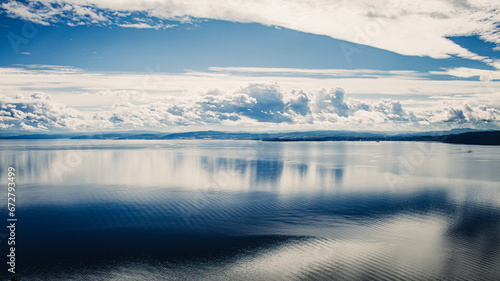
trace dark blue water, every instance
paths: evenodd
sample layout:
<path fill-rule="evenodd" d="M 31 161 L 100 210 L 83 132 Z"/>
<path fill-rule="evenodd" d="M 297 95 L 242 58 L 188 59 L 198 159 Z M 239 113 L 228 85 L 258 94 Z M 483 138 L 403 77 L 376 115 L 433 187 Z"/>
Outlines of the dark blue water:
<path fill-rule="evenodd" d="M 2 182 L 6 183 L 7 169 L 12 164 L 17 170 L 16 276 L 25 280 L 372 280 L 499 280 L 500 273 L 500 149 L 495 147 L 402 142 L 311 142 L 289 143 L 242 141 L 187 141 L 17 140 L 0 142 L 0 168 Z M 1 234 L 2 256 L 7 261 L 6 234 L 6 230 Z M 2 278 L 11 278 L 4 267 Z M 7 202 L 5 190 L 0 199 Z M 4 221 L 6 225 L 7 211 L 5 206 Z"/>

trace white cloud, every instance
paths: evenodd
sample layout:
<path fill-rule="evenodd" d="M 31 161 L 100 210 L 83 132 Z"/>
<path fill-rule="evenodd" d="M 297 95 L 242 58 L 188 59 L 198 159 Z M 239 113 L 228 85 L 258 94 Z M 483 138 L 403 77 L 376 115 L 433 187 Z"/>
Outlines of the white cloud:
<path fill-rule="evenodd" d="M 23 3 L 15 1 L 11 1 L 0 4 L 0 7 L 7 11 L 7 14 L 13 16 L 36 23 L 44 25 L 51 25 L 47 20 L 55 15 L 49 10 L 49 11 L 46 10 L 38 11 Z"/>
<path fill-rule="evenodd" d="M 253 22 L 271 26 L 278 26 L 309 33 L 324 35 L 351 42 L 372 46 L 405 55 L 426 56 L 437 58 L 446 58 L 454 55 L 472 59 L 481 60 L 498 67 L 497 61 L 470 52 L 445 37 L 477 35 L 484 41 L 500 44 L 500 34 L 498 26 L 500 22 L 500 2 L 488 0 L 461 1 L 435 0 L 424 1 L 382 0 L 375 3 L 369 0 L 347 1 L 338 1 L 318 0 L 314 1 L 286 0 L 262 1 L 235 0 L 229 2 L 221 0 L 209 1 L 192 1 L 174 0 L 166 1 L 148 0 L 128 1 L 96 0 L 32 0 L 26 4 L 12 0 L 0 5 L 10 15 L 46 25 L 53 21 L 68 21 L 74 24 L 81 22 L 103 24 L 109 21 L 141 28 L 145 26 L 139 22 L 122 23 L 121 18 L 131 12 L 139 12 L 154 20 L 173 20 L 183 22 L 188 22 L 193 19 L 212 19 L 246 23 Z"/>
<path fill-rule="evenodd" d="M 429 73 L 436 75 L 449 75 L 462 78 L 470 78 L 475 76 L 479 77 L 481 81 L 490 81 L 494 79 L 496 80 L 500 79 L 500 71 L 494 71 L 490 70 L 478 69 L 463 67 L 458 67 L 456 68 L 451 68 L 441 71 L 432 71 Z"/>
<path fill-rule="evenodd" d="M 117 24 L 118 26 L 128 28 L 147 29 L 160 29 L 171 28 L 177 26 L 174 24 L 157 24 L 153 25 L 148 23 L 143 22 L 140 22 L 136 23 L 129 23 Z"/>
<path fill-rule="evenodd" d="M 297 130 L 304 129 L 389 130 L 424 130 L 453 127 L 500 128 L 500 111 L 482 104 L 464 103 L 438 103 L 431 107 L 416 109 L 405 108 L 400 102 L 389 99 L 382 99 L 373 101 L 348 98 L 342 88 L 323 89 L 316 91 L 293 90 L 288 92 L 283 90 L 277 83 L 251 83 L 243 86 L 227 90 L 219 89 L 205 89 L 199 95 L 171 96 L 162 100 L 140 102 L 126 101 L 117 102 L 104 110 L 83 112 L 53 101 L 49 95 L 34 94 L 27 98 L 19 95 L 15 97 L 0 96 L 0 117 L 2 129 L 41 130 L 64 129 L 76 131 L 87 130 L 151 129 L 166 130 L 177 130 L 182 127 L 187 130 L 204 129 L 248 130 L 277 129 Z"/>
<path fill-rule="evenodd" d="M 264 75 L 266 74 L 285 75 L 297 74 L 304 75 L 340 76 L 355 76 L 358 78 L 368 77 L 372 78 L 386 76 L 388 75 L 410 77 L 410 76 L 417 77 L 422 76 L 422 74 L 416 71 L 400 70 L 388 70 L 390 71 L 371 69 L 312 69 L 290 68 L 275 68 L 253 67 L 209 67 L 210 71 L 225 73 L 248 73 Z"/>
<path fill-rule="evenodd" d="M 57 128 L 75 130 L 86 125 L 82 115 L 78 111 L 52 101 L 50 96 L 36 93 L 27 98 L 21 95 L 12 98 L 0 95 L 0 120 L 10 128 L 16 128 L 26 130 L 46 130 L 49 128 Z"/>
<path fill-rule="evenodd" d="M 122 24 L 118 24 L 118 26 L 123 27 L 130 28 L 147 29 L 154 28 L 154 27 L 146 23 L 140 22 L 142 23 L 136 23 L 132 24 L 130 23 Z"/>
<path fill-rule="evenodd" d="M 209 88 L 232 89 L 246 83 L 268 81 L 277 82 L 286 93 L 298 89 L 308 92 L 316 91 L 322 88 L 333 88 L 337 86 L 346 89 L 351 97 L 362 96 L 367 99 L 396 96 L 408 96 L 400 101 L 405 105 L 419 106 L 426 103 L 428 97 L 435 97 L 441 100 L 460 98 L 469 98 L 486 94 L 498 96 L 500 92 L 500 82 L 494 79 L 488 82 L 484 81 L 430 80 L 427 73 L 418 73 L 411 71 L 376 71 L 332 69 L 328 70 L 319 70 L 287 69 L 288 73 L 267 71 L 263 69 L 256 75 L 249 75 L 239 72 L 203 72 L 167 73 L 158 72 L 148 73 L 120 73 L 90 72 L 65 66 L 30 65 L 13 68 L 0 68 L 3 94 L 10 96 L 20 93 L 28 96 L 35 92 L 43 92 L 51 95 L 54 100 L 72 107 L 101 107 L 117 101 L 124 101 L 132 99 L 136 102 L 160 101 L 170 96 L 189 95 L 197 95 Z M 319 73 L 332 73 L 332 75 L 308 76 L 302 72 Z M 490 104 L 488 98 L 480 102 L 500 108 L 500 104 Z M 90 98 L 84 94 L 101 94 Z M 443 71 L 439 74 L 451 75 Z"/>
<path fill-rule="evenodd" d="M 251 69 L 257 76 L 243 76 L 241 71 L 233 69 L 212 69 L 216 72 L 191 72 L 174 74 L 158 73 L 149 74 L 88 72 L 65 66 L 29 65 L 22 68 L 1 68 L 3 98 L 0 102 L 1 129 L 49 130 L 54 129 L 80 130 L 142 128 L 175 130 L 179 128 L 200 129 L 246 129 L 250 130 L 275 129 L 299 130 L 304 129 L 360 129 L 387 130 L 448 128 L 457 126 L 485 128 L 497 128 L 500 105 L 500 82 L 496 80 L 496 72 L 490 75 L 480 70 L 470 69 L 445 70 L 434 74 L 467 77 L 479 75 L 485 77 L 483 81 L 429 80 L 425 73 L 334 69 L 329 70 L 299 69 Z M 301 76 L 310 73 L 323 73 L 322 78 Z M 44 92 L 51 96 L 37 94 L 32 96 L 32 92 Z M 350 75 L 365 78 L 349 78 Z M 334 76 L 347 76 L 340 79 Z M 15 95 L 22 94 L 28 98 Z"/>

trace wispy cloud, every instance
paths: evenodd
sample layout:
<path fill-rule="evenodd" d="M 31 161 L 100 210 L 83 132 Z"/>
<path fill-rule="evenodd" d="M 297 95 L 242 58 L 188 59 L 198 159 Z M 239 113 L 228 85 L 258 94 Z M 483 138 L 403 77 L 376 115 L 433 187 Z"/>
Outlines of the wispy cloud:
<path fill-rule="evenodd" d="M 375 5 L 370 0 L 352 1 L 329 1 L 325 0 L 307 1 L 286 1 L 282 0 L 268 1 L 250 1 L 238 0 L 229 2 L 220 0 L 212 1 L 183 1 L 179 0 L 165 1 L 143 0 L 131 2 L 127 1 L 89 0 L 84 1 L 66 0 L 61 1 L 47 0 L 34 0 L 23 2 L 11 0 L 0 5 L 11 16 L 47 25 L 56 22 L 65 22 L 69 24 L 115 24 L 135 28 L 143 28 L 165 20 L 176 21 L 185 23 L 197 19 L 212 19 L 246 23 L 253 22 L 271 26 L 278 26 L 309 33 L 325 35 L 330 37 L 380 48 L 405 55 L 428 56 L 435 58 L 447 58 L 451 56 L 458 56 L 482 61 L 498 67 L 500 63 L 495 59 L 486 57 L 473 53 L 451 41 L 447 37 L 476 35 L 486 42 L 500 44 L 500 2 L 488 0 L 468 1 L 466 6 L 456 1 L 441 0 L 421 1 L 380 1 Z M 132 21 L 128 17 L 131 12 L 142 13 L 141 18 L 152 22 Z"/>
<path fill-rule="evenodd" d="M 174 24 L 157 24 L 153 25 L 143 22 L 139 22 L 137 23 L 129 23 L 117 24 L 118 26 L 128 28 L 147 29 L 160 29 L 171 28 L 177 26 Z"/>
<path fill-rule="evenodd" d="M 124 73 L 92 72 L 66 66 L 34 65 L 26 65 L 10 68 L 0 68 L 0 74 L 3 79 L 2 84 L 3 93 L 10 96 L 17 94 L 30 95 L 35 92 L 51 94 L 55 100 L 63 102 L 71 107 L 100 107 L 108 105 L 112 99 L 101 96 L 86 98 L 82 95 L 109 92 L 127 93 L 137 98 L 145 94 L 150 98 L 174 95 L 195 96 L 207 89 L 217 89 L 228 90 L 250 83 L 268 81 L 279 83 L 281 89 L 287 92 L 297 89 L 309 92 L 324 88 L 341 87 L 347 90 L 351 97 L 374 99 L 382 97 L 406 97 L 401 101 L 404 105 L 413 107 L 426 106 L 430 96 L 444 101 L 463 100 L 481 96 L 481 102 L 500 109 L 499 97 L 500 87 L 496 72 L 472 69 L 442 70 L 433 74 L 409 71 L 352 70 L 334 69 L 327 70 L 279 68 L 221 68 L 211 67 L 212 71 L 203 72 L 165 73 L 158 71 L 154 66 L 152 73 Z M 468 78 L 474 73 L 478 73 L 486 78 L 493 75 L 491 80 L 450 80 L 449 76 Z"/>
<path fill-rule="evenodd" d="M 448 75 L 461 78 L 465 78 L 478 77 L 482 81 L 500 80 L 500 71 L 496 70 L 496 71 L 480 69 L 469 68 L 465 67 L 459 67 L 457 68 L 451 68 L 440 71 L 431 71 L 430 74 L 437 75 Z"/>
<path fill-rule="evenodd" d="M 293 74 L 308 75 L 336 76 L 353 77 L 361 78 L 368 77 L 396 76 L 415 77 L 423 76 L 424 74 L 420 72 L 414 71 L 391 70 L 387 71 L 383 70 L 367 69 L 313 69 L 291 68 L 276 68 L 254 67 L 209 67 L 209 71 L 228 73 L 248 73 L 264 75 L 272 74 L 287 75 Z"/>

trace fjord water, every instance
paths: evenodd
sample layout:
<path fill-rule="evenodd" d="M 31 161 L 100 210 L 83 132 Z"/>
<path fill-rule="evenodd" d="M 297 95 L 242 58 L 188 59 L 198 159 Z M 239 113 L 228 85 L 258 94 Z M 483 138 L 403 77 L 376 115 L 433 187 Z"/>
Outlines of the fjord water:
<path fill-rule="evenodd" d="M 290 142 L 187 140 L 152 141 L 108 140 L 2 140 L 0 144 L 0 170 L 5 184 L 9 165 L 17 169 L 16 271 L 21 280 L 369 280 L 499 280 L 500 272 L 500 149 L 496 147 L 407 142 Z M 6 262 L 6 232 L 5 227 L 1 238 L 2 254 Z M 5 187 L 0 200 L 7 202 Z M 5 268 L 0 276 L 7 276 Z"/>

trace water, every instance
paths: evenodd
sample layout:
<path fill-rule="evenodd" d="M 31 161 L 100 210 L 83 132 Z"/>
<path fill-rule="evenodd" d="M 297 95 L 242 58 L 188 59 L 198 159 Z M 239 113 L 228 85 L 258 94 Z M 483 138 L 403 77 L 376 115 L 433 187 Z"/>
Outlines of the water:
<path fill-rule="evenodd" d="M 496 147 L 403 142 L 306 142 L 288 143 L 245 141 L 212 141 L 24 140 L 4 141 L 0 142 L 0 169 L 2 182 L 6 183 L 7 167 L 12 164 L 17 170 L 16 271 L 21 280 L 352 280 L 498 280 L 500 275 L 500 149 Z M 3 259 L 7 255 L 5 229 L 0 235 Z M 5 190 L 0 199 L 7 202 Z M 4 268 L 1 277 L 9 276 Z"/>

